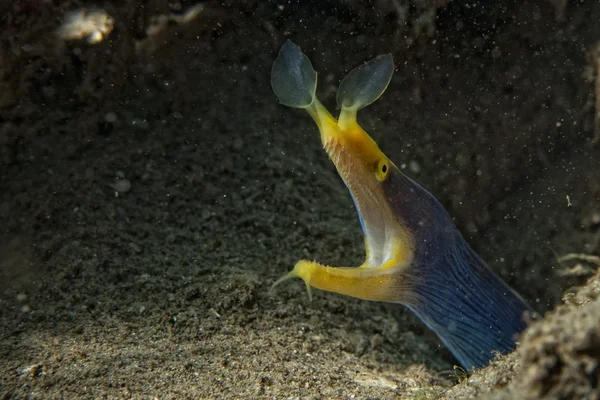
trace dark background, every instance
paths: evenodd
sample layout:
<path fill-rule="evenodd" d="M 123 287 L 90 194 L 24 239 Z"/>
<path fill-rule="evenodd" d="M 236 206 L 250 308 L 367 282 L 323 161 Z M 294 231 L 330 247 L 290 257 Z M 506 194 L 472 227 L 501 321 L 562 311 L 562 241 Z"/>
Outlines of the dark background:
<path fill-rule="evenodd" d="M 369 303 L 321 292 L 308 304 L 303 283 L 291 281 L 269 293 L 269 286 L 303 257 L 337 265 L 359 265 L 363 259 L 362 235 L 350 196 L 320 146 L 318 131 L 308 116 L 279 105 L 270 88 L 270 68 L 282 43 L 290 38 L 308 55 L 319 74 L 318 97 L 333 112 L 337 84 L 354 66 L 390 51 L 398 68 L 387 91 L 377 102 L 359 113 L 359 121 L 391 159 L 443 203 L 468 241 L 491 266 L 542 314 L 559 303 L 565 290 L 585 279 L 564 272 L 575 263 L 560 263 L 558 258 L 568 253 L 597 254 L 600 244 L 599 117 L 596 94 L 600 55 L 600 3 L 593 1 L 314 1 L 207 1 L 197 19 L 179 23 L 192 2 L 101 2 L 20 0 L 5 5 L 0 17 L 0 359 L 3 395 L 9 397 L 185 397 L 378 397 L 438 394 L 455 382 L 452 356 L 403 306 Z M 114 28 L 101 43 L 61 39 L 55 34 L 69 10 L 99 8 L 115 19 Z M 115 196 L 115 180 L 128 179 L 132 189 Z M 148 35 L 148 29 L 160 14 L 165 22 L 157 35 Z"/>

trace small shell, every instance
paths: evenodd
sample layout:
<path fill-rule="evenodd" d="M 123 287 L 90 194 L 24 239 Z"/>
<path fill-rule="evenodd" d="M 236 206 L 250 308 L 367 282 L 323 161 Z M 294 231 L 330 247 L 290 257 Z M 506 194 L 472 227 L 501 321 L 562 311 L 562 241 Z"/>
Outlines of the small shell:
<path fill-rule="evenodd" d="M 107 37 L 113 29 L 114 25 L 114 19 L 103 10 L 97 10 L 89 11 L 85 9 L 81 9 L 76 11 L 71 12 L 67 15 L 63 24 L 58 31 L 58 35 L 64 40 L 74 40 L 87 38 L 88 42 L 92 44 L 99 43 Z"/>
<path fill-rule="evenodd" d="M 109 186 L 113 188 L 117 193 L 124 193 L 128 192 L 131 188 L 131 183 L 129 180 L 125 179 L 117 179 L 114 184 L 109 184 Z"/>

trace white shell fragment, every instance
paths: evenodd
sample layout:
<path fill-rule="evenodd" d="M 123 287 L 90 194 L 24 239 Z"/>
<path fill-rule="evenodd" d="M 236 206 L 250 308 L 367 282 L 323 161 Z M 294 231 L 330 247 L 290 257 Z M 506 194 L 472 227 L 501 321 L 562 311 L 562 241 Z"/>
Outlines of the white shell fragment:
<path fill-rule="evenodd" d="M 80 9 L 67 14 L 64 22 L 58 30 L 58 35 L 64 40 L 76 40 L 86 38 L 89 43 L 94 44 L 99 43 L 107 37 L 113 29 L 114 25 L 114 19 L 103 10 L 97 10 L 89 11 L 85 9 Z"/>
<path fill-rule="evenodd" d="M 125 193 L 129 191 L 131 188 L 131 183 L 129 180 L 125 179 L 118 179 L 113 183 L 109 184 L 109 186 L 115 190 L 115 197 L 119 197 L 119 194 Z"/>

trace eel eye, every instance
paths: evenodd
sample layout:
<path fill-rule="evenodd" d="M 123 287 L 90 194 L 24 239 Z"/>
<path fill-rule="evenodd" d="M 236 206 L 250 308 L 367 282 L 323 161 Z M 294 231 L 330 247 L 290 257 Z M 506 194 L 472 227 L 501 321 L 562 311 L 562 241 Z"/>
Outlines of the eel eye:
<path fill-rule="evenodd" d="M 381 181 L 385 180 L 388 174 L 389 169 L 388 164 L 386 160 L 382 159 L 383 160 L 379 160 L 377 164 L 375 174 L 376 172 L 376 178 L 379 180 L 377 181 Z"/>

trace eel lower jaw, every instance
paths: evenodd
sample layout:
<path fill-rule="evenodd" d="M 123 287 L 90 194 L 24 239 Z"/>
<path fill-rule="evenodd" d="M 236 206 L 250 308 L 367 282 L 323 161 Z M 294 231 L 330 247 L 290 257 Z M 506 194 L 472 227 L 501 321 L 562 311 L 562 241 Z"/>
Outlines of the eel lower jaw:
<path fill-rule="evenodd" d="M 300 260 L 292 271 L 274 283 L 273 287 L 290 278 L 299 277 L 303 279 L 310 299 L 312 299 L 311 287 L 326 291 L 332 292 L 365 300 L 403 303 L 407 301 L 411 292 L 409 286 L 411 281 L 404 279 L 409 276 L 401 267 L 391 268 L 330 267 L 312 261 Z"/>

